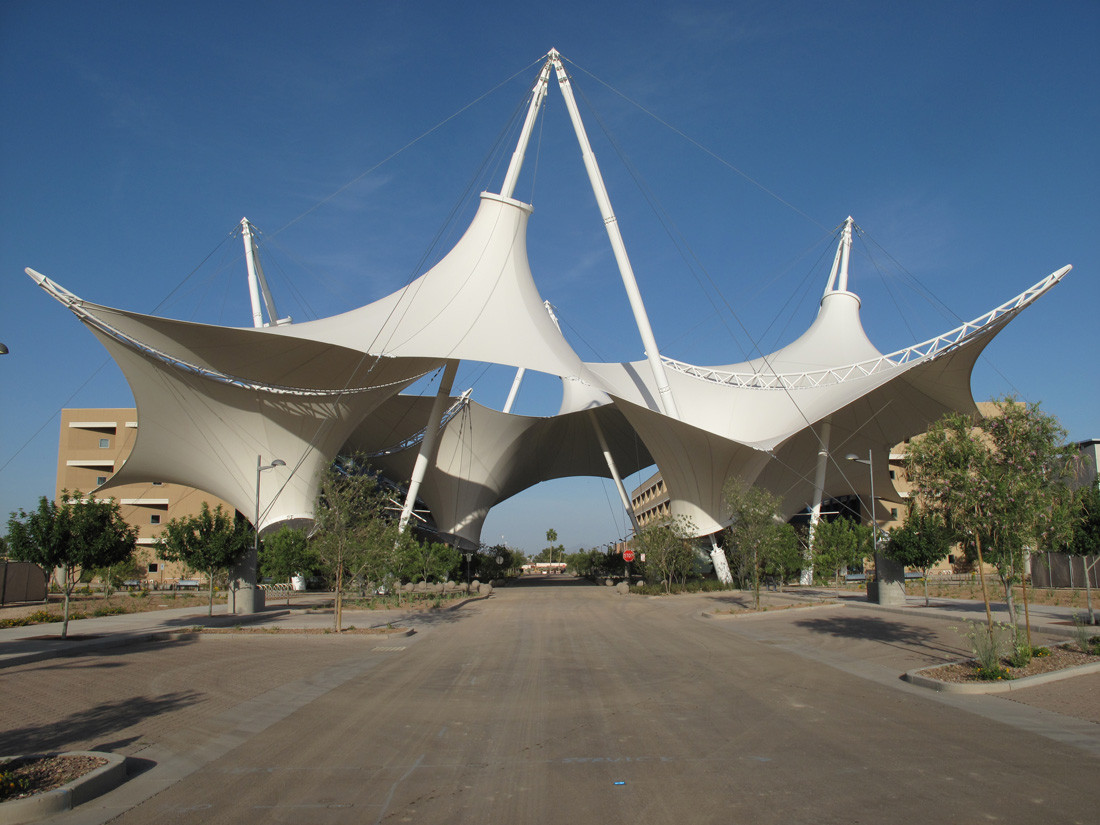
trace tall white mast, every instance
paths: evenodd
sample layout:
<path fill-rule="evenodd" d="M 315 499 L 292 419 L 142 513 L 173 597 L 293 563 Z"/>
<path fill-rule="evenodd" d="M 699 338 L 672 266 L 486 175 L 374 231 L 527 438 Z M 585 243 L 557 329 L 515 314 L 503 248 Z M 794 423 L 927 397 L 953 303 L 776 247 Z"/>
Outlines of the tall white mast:
<path fill-rule="evenodd" d="M 568 109 L 581 150 L 583 159 L 612 247 L 659 394 L 658 399 L 662 412 L 673 418 L 680 418 L 653 333 L 605 185 L 585 131 L 566 71 L 556 49 L 552 49 L 548 56 L 556 71 L 557 79 Z"/>
<path fill-rule="evenodd" d="M 291 319 L 279 319 L 274 302 L 260 263 L 251 226 L 247 218 L 241 218 L 241 229 L 246 261 L 250 296 L 254 327 L 259 328 L 265 326 L 261 306 L 261 296 L 267 312 L 269 325 L 278 325 Z"/>
<path fill-rule="evenodd" d="M 846 220 L 841 233 L 841 238 L 835 256 L 825 294 L 837 291 L 844 292 L 848 291 L 848 276 L 850 249 L 852 242 L 852 229 L 854 221 L 850 215 Z"/>
<path fill-rule="evenodd" d="M 552 60 L 547 59 L 531 92 L 531 99 L 527 113 L 516 148 L 510 161 L 500 193 L 502 197 L 512 198 L 538 111 L 547 93 Z"/>

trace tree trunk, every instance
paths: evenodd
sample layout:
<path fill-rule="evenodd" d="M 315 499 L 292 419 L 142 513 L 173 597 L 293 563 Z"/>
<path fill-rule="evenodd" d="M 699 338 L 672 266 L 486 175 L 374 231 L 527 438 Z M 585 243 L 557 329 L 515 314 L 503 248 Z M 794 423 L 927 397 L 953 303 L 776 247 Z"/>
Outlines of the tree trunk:
<path fill-rule="evenodd" d="M 1030 628 L 1029 604 L 1027 586 L 1027 575 L 1022 573 L 1022 581 L 1025 622 L 1025 627 L 1029 651 L 1032 646 L 1032 642 Z"/>
<path fill-rule="evenodd" d="M 343 564 L 337 564 L 336 579 L 336 586 L 334 602 L 334 618 L 335 632 L 340 633 L 342 629 L 342 601 L 343 579 Z"/>
<path fill-rule="evenodd" d="M 924 593 L 926 602 L 925 606 L 928 607 L 930 604 L 929 598 L 928 583 L 928 568 L 922 568 L 922 574 L 924 585 Z"/>
<path fill-rule="evenodd" d="M 1100 559 L 1094 560 L 1091 565 L 1088 562 L 1088 555 L 1082 557 L 1085 576 L 1086 592 L 1086 603 L 1089 615 L 1089 622 L 1092 626 L 1097 624 L 1095 613 L 1092 602 L 1091 593 L 1091 582 L 1090 573 Z"/>
<path fill-rule="evenodd" d="M 1013 578 L 1010 571 L 1008 576 L 1002 576 L 1002 582 L 1006 598 L 1006 604 L 1009 617 L 1009 621 L 1013 628 L 1014 635 L 1018 626 L 1017 620 L 1012 583 Z"/>
<path fill-rule="evenodd" d="M 975 532 L 975 539 L 976 551 L 978 558 L 978 569 L 981 588 L 987 619 L 988 632 L 991 639 L 993 635 L 993 623 L 989 599 L 984 574 L 984 562 L 982 554 L 980 536 Z"/>
<path fill-rule="evenodd" d="M 67 638 L 67 633 L 69 617 L 70 593 L 74 586 L 70 584 L 69 567 L 67 563 L 62 565 L 64 598 L 63 611 L 63 620 L 61 638 Z"/>
<path fill-rule="evenodd" d="M 759 568 L 757 550 L 754 545 L 753 554 L 753 578 L 754 600 L 755 609 L 760 610 L 759 574 Z"/>
<path fill-rule="evenodd" d="M 208 571 L 207 570 L 209 591 L 208 615 L 212 617 L 213 613 L 214 585 L 214 575 L 212 570 Z"/>

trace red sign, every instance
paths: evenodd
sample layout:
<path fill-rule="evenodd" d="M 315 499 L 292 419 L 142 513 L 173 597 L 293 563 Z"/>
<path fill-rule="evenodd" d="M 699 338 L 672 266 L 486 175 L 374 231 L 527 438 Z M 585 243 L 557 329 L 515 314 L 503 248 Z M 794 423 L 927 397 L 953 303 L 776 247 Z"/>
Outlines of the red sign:
<path fill-rule="evenodd" d="M 623 552 L 623 557 L 625 562 L 633 562 L 635 555 L 633 551 L 628 549 Z"/>

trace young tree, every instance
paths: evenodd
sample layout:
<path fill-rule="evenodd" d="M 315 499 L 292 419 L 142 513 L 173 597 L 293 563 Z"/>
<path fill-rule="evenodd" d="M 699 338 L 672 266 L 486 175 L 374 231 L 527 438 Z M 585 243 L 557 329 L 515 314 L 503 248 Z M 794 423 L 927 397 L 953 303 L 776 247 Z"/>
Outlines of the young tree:
<path fill-rule="evenodd" d="M 208 578 L 209 597 L 208 614 L 213 614 L 215 575 L 229 571 L 253 545 L 252 528 L 244 518 L 225 512 L 220 504 L 212 512 L 207 503 L 203 502 L 199 514 L 171 519 L 159 537 L 158 557 L 167 561 L 180 563 L 189 569 L 203 572 Z"/>
<path fill-rule="evenodd" d="M 369 470 L 366 460 L 362 456 L 339 457 L 323 475 L 315 510 L 315 526 L 311 543 L 323 567 L 333 576 L 335 593 L 334 608 L 334 630 L 342 631 L 342 610 L 346 581 L 361 578 L 377 578 L 398 568 L 415 542 L 408 533 L 399 533 L 397 523 L 385 518 L 385 509 L 388 499 Z"/>
<path fill-rule="evenodd" d="M 842 571 L 848 567 L 862 565 L 864 559 L 873 553 L 873 535 L 869 526 L 862 525 L 851 519 L 842 517 L 829 521 L 823 520 L 816 526 L 813 551 L 815 567 L 831 570 L 834 576 L 835 585 L 839 597 L 839 581 Z"/>
<path fill-rule="evenodd" d="M 645 556 L 646 569 L 654 571 L 664 582 L 666 593 L 671 592 L 671 584 L 677 580 L 684 581 L 691 571 L 695 556 L 692 540 L 695 530 L 691 520 L 685 516 L 678 516 L 653 523 L 641 529 L 635 536 L 631 545 L 636 554 Z"/>
<path fill-rule="evenodd" d="M 284 525 L 275 533 L 263 539 L 260 550 L 259 565 L 261 575 L 289 583 L 294 575 L 308 576 L 317 569 L 318 561 L 315 553 L 309 546 L 306 535 L 303 530 L 294 529 Z M 286 599 L 289 605 L 289 589 Z"/>
<path fill-rule="evenodd" d="M 947 556 L 954 538 L 951 532 L 937 515 L 924 512 L 915 502 L 910 508 L 904 527 L 892 529 L 884 554 L 903 565 L 921 570 L 923 576 L 926 605 L 929 606 L 928 583 L 928 569 Z"/>
<path fill-rule="evenodd" d="M 732 520 L 728 530 L 728 546 L 733 550 L 741 580 L 751 579 L 755 609 L 760 607 L 760 581 L 762 575 L 778 575 L 793 551 L 797 553 L 797 538 L 792 528 L 779 517 L 780 498 L 769 491 L 735 478 L 727 482 L 723 491 L 726 504 Z"/>
<path fill-rule="evenodd" d="M 85 500 L 79 491 L 70 494 L 63 490 L 60 504 L 41 496 L 38 508 L 30 514 L 21 509 L 9 516 L 8 525 L 12 558 L 38 564 L 48 578 L 60 568 L 64 598 L 62 637 L 67 637 L 71 593 L 83 572 L 120 563 L 132 555 L 136 545 L 136 530 L 122 519 L 118 504 L 114 499 L 107 501 Z"/>
<path fill-rule="evenodd" d="M 1078 511 L 1072 521 L 1073 533 L 1062 549 L 1068 555 L 1082 557 L 1085 576 L 1086 600 L 1090 624 L 1094 625 L 1098 623 L 1092 601 L 1091 588 L 1091 575 L 1100 560 L 1100 485 L 1095 481 L 1078 490 L 1074 502 Z"/>
<path fill-rule="evenodd" d="M 1022 580 L 1027 553 L 1051 545 L 1064 530 L 1066 508 L 1057 504 L 1067 495 L 1066 479 L 1075 451 L 1064 446 L 1066 434 L 1055 418 L 1041 411 L 1038 404 L 1026 404 L 1006 398 L 997 401 L 995 415 L 975 421 L 956 413 L 945 416 L 922 437 L 910 442 L 906 465 L 915 498 L 925 508 L 941 517 L 951 530 L 975 550 L 986 612 L 988 633 L 993 635 L 993 621 L 983 568 L 986 560 L 995 567 L 1004 589 L 1010 622 L 1018 627 L 1012 586 Z"/>

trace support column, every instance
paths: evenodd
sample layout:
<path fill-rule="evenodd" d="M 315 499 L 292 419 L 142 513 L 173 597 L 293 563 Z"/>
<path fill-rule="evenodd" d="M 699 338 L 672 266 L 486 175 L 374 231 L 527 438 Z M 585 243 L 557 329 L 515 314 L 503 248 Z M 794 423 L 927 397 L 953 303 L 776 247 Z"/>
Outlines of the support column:
<path fill-rule="evenodd" d="M 821 511 L 829 453 L 829 446 L 831 434 L 831 419 L 827 418 L 822 422 L 819 437 L 819 450 L 814 485 L 814 496 L 811 512 L 806 561 L 806 565 L 801 572 L 800 583 L 805 586 L 813 585 L 813 573 L 812 554 L 816 529 L 820 521 Z"/>
<path fill-rule="evenodd" d="M 606 462 L 619 493 L 620 498 L 631 524 L 633 534 L 637 534 L 639 526 L 628 495 L 605 437 L 594 411 L 589 411 L 591 421 Z"/>
<path fill-rule="evenodd" d="M 716 574 L 719 580 L 725 584 L 732 584 L 733 579 L 724 550 L 718 544 L 715 535 L 711 533 L 710 537 L 711 549 L 711 558 L 714 565 Z"/>
<path fill-rule="evenodd" d="M 559 86 L 566 104 L 582 154 L 582 158 L 592 186 L 639 332 L 658 392 L 657 400 L 662 412 L 671 418 L 680 419 L 675 401 L 635 277 L 600 170 L 583 125 L 567 73 L 556 50 L 550 50 L 549 57 L 555 68 Z"/>
<path fill-rule="evenodd" d="M 446 403 L 449 397 L 459 362 L 450 360 L 445 367 L 429 417 L 411 477 L 408 491 L 399 522 L 399 532 L 404 533 L 411 516 L 419 489 L 429 466 L 435 459 L 439 428 Z"/>

